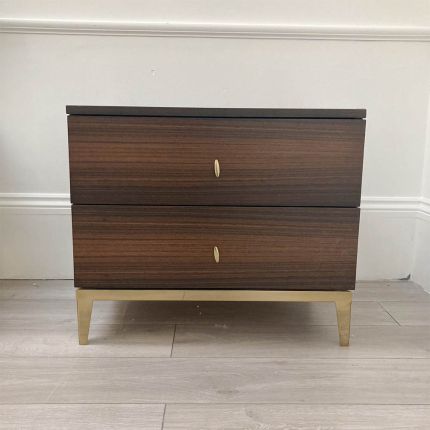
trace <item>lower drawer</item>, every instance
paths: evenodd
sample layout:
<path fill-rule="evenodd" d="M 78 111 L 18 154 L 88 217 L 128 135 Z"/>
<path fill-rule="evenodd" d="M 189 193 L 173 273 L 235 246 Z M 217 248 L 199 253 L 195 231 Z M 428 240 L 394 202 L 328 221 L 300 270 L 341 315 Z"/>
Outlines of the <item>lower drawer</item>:
<path fill-rule="evenodd" d="M 247 207 L 180 207 L 108 206 L 74 205 L 72 209 L 73 222 L 75 286 L 83 288 L 124 288 L 245 289 L 314 290 L 345 290 L 354 289 L 359 218 L 359 208 Z"/>

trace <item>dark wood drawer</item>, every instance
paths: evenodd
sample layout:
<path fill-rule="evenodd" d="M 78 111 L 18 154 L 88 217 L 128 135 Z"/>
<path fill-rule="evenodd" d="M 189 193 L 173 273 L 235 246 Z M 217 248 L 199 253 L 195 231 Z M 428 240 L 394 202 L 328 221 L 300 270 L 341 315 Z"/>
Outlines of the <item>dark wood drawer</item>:
<path fill-rule="evenodd" d="M 358 230 L 359 208 L 311 208 L 181 207 L 109 206 L 73 205 L 73 218 L 75 282 L 76 287 L 95 288 L 171 288 L 228 289 L 348 290 L 354 289 Z M 215 262 L 214 249 L 215 245 L 219 251 L 219 262 Z"/>
<path fill-rule="evenodd" d="M 245 118 L 205 118 L 90 116 L 70 115 L 68 119 L 69 131 L 71 198 L 73 203 L 84 204 L 206 205 L 255 206 L 324 206 L 357 207 L 360 200 L 363 148 L 365 121 L 360 119 L 267 119 Z M 219 160 L 220 174 L 217 179 L 214 170 L 214 160 Z"/>

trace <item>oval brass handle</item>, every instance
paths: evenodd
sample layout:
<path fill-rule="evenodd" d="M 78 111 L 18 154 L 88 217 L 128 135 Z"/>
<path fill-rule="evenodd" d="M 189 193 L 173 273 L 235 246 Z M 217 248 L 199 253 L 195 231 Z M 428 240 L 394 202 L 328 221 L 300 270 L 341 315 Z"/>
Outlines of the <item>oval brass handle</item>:
<path fill-rule="evenodd" d="M 219 263 L 220 256 L 218 247 L 216 246 L 215 245 L 213 250 L 214 256 L 214 258 L 216 263 Z"/>
<path fill-rule="evenodd" d="M 219 160 L 217 159 L 215 159 L 214 164 L 214 169 L 215 175 L 218 179 L 220 176 L 220 167 Z"/>

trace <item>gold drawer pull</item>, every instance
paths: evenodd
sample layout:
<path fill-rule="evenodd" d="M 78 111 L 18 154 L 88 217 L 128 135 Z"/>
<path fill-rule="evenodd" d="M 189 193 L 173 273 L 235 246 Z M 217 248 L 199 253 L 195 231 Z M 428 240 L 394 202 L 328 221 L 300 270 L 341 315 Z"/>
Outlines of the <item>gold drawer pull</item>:
<path fill-rule="evenodd" d="M 214 169 L 215 175 L 218 179 L 220 176 L 220 165 L 218 159 L 215 159 L 214 164 Z"/>
<path fill-rule="evenodd" d="M 217 246 L 214 246 L 214 251 L 213 249 L 214 254 L 214 258 L 216 263 L 219 263 L 220 253 L 219 255 L 219 250 Z"/>

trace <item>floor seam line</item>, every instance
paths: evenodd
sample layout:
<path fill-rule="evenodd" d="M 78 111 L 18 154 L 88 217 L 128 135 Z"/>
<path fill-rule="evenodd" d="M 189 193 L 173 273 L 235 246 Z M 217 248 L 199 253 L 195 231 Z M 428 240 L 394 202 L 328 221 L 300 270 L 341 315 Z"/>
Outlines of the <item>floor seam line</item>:
<path fill-rule="evenodd" d="M 173 356 L 174 345 L 176 334 L 177 326 L 175 323 L 174 327 L 174 331 L 173 334 L 171 350 L 170 354 L 170 358 L 174 357 Z"/>
<path fill-rule="evenodd" d="M 133 402 L 105 402 L 65 403 L 48 402 L 38 403 L 0 403 L 0 408 L 3 406 L 20 406 L 43 405 L 47 405 L 51 406 L 56 405 L 64 406 L 71 405 L 149 405 L 153 406 L 158 405 L 166 405 L 166 409 L 168 405 L 226 405 L 230 406 L 241 405 L 259 405 L 263 406 L 268 405 L 290 405 L 337 406 L 407 406 L 430 406 L 430 403 L 325 403 L 305 402 L 307 403 L 299 402 L 252 402 L 254 401 L 246 402 L 213 402 L 209 403 L 199 402 L 172 402 L 164 403 L 157 401 L 159 402 L 143 402 L 139 403 Z"/>
<path fill-rule="evenodd" d="M 379 306 L 395 321 L 398 326 L 402 326 L 401 325 L 397 319 L 393 317 L 389 311 L 385 308 L 381 302 L 378 302 Z"/>
<path fill-rule="evenodd" d="M 329 356 L 325 357 L 305 358 L 301 356 L 292 357 L 284 356 L 231 356 L 177 356 L 173 357 L 165 356 L 152 356 L 148 357 L 142 356 L 92 356 L 88 357 L 76 356 L 58 356 L 54 357 L 50 356 L 4 356 L 0 355 L 0 360 L 15 359 L 50 359 L 85 360 L 98 360 L 102 359 L 113 360 L 127 359 L 134 360 L 153 360 L 157 359 L 166 360 L 194 360 L 205 359 L 222 360 L 226 359 L 263 360 L 270 360 L 274 358 L 295 361 L 314 361 L 325 360 L 340 361 L 363 360 L 430 360 L 430 356 L 426 357 L 389 357 L 385 356 L 377 357 L 331 357 Z"/>
<path fill-rule="evenodd" d="M 164 428 L 165 417 L 167 405 L 167 403 L 165 403 L 164 406 L 161 425 L 161 430 L 165 429 Z"/>

